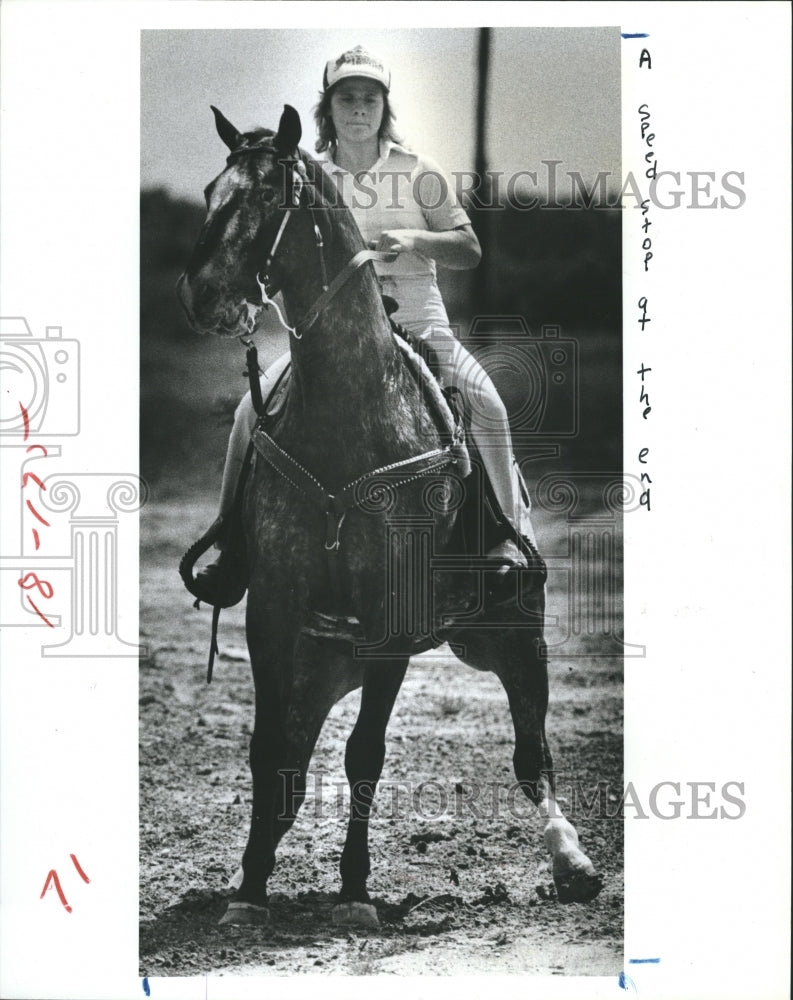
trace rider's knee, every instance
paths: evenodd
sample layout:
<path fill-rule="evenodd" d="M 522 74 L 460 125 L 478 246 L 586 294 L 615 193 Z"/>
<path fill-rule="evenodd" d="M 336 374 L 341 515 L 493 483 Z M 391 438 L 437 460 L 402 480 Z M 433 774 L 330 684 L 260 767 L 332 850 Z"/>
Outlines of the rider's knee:
<path fill-rule="evenodd" d="M 250 392 L 247 392 L 238 405 L 235 411 L 234 418 L 235 425 L 239 424 L 252 427 L 255 423 L 256 419 L 256 414 Z"/>
<path fill-rule="evenodd" d="M 473 423 L 494 428 L 502 428 L 508 425 L 508 416 L 506 408 L 495 386 L 487 374 L 482 370 L 481 377 L 470 379 L 463 392 L 468 405 Z"/>

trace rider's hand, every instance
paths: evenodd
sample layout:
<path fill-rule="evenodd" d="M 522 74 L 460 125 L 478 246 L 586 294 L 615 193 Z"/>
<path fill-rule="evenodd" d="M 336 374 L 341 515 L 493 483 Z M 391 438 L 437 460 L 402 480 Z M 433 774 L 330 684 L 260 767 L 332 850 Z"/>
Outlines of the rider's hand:
<path fill-rule="evenodd" d="M 414 250 L 415 241 L 409 230 L 394 230 L 381 233 L 380 238 L 369 241 L 369 248 L 379 251 L 400 253 Z"/>

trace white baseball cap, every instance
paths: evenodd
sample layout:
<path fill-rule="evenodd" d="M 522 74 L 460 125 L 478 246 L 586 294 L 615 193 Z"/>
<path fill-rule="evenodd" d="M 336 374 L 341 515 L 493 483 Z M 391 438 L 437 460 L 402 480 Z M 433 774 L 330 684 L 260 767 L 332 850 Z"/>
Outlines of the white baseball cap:
<path fill-rule="evenodd" d="M 375 80 L 382 85 L 387 93 L 390 88 L 391 73 L 380 58 L 365 50 L 360 45 L 343 53 L 336 59 L 329 60 L 326 65 L 323 80 L 323 89 L 326 91 L 341 80 L 352 77 L 361 77 Z"/>

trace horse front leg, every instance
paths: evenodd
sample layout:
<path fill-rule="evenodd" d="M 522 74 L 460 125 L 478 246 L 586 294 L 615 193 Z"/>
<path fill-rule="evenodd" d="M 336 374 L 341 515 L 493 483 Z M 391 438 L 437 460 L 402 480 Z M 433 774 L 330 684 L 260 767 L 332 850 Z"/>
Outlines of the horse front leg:
<path fill-rule="evenodd" d="M 559 902 L 586 902 L 597 896 L 602 886 L 602 881 L 589 858 L 581 849 L 577 832 L 563 814 L 554 796 L 553 764 L 545 733 L 545 719 L 548 702 L 547 653 L 543 637 L 535 635 L 528 642 L 522 637 L 523 655 L 518 655 L 514 644 L 496 669 L 507 694 L 515 732 L 514 771 L 522 790 L 536 807 L 544 823 L 543 840 L 552 857 L 553 878 Z"/>
<path fill-rule="evenodd" d="M 294 823 L 305 798 L 307 775 L 311 758 L 323 725 L 332 707 L 343 697 L 362 684 L 363 670 L 346 649 L 340 649 L 304 635 L 298 640 L 292 673 L 292 681 L 285 707 L 284 731 L 285 735 L 284 752 L 279 769 L 281 781 L 278 787 L 273 823 L 273 835 L 275 848 Z"/>
<path fill-rule="evenodd" d="M 255 720 L 249 748 L 249 763 L 252 780 L 252 807 L 249 834 L 242 861 L 242 875 L 237 874 L 232 882 L 238 887 L 219 924 L 263 924 L 269 919 L 267 882 L 275 866 L 275 819 L 281 779 L 278 768 L 286 752 L 283 680 L 289 660 L 290 643 L 284 639 L 287 629 L 280 637 L 281 643 L 273 643 L 268 636 L 276 633 L 252 611 L 257 604 L 250 595 L 246 617 L 246 629 L 255 693 Z"/>
<path fill-rule="evenodd" d="M 374 927 L 378 926 L 377 912 L 368 895 L 367 882 L 370 871 L 368 836 L 371 807 L 385 758 L 385 733 L 392 709 L 406 672 L 408 661 L 406 657 L 367 665 L 364 672 L 362 695 L 358 718 L 346 745 L 345 768 L 351 794 L 350 812 L 345 843 L 340 862 L 341 888 L 332 918 L 336 925 Z"/>
<path fill-rule="evenodd" d="M 267 882 L 274 868 L 278 843 L 293 824 L 305 797 L 307 771 L 316 742 L 329 711 L 338 700 L 361 683 L 362 670 L 350 656 L 302 636 L 297 642 L 287 681 L 276 681 L 275 675 L 267 673 L 259 649 L 253 662 L 256 679 L 256 719 L 250 746 L 250 763 L 253 782 L 253 805 L 249 838 L 243 857 L 240 886 L 221 923 L 260 923 L 268 921 Z"/>
<path fill-rule="evenodd" d="M 275 684 L 257 686 L 254 729 L 250 743 L 249 759 L 253 788 L 253 800 L 249 835 L 242 861 L 242 881 L 219 924 L 235 924 L 264 923 L 269 919 L 267 881 L 274 868 L 276 842 L 274 821 L 281 777 L 278 772 L 278 763 L 284 757 L 285 741 L 282 723 L 278 709 L 278 690 Z"/>

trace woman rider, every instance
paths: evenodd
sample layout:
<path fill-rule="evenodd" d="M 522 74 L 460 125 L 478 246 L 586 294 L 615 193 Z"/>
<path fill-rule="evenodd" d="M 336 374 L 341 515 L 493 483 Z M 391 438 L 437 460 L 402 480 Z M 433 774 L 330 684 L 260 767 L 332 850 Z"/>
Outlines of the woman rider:
<path fill-rule="evenodd" d="M 443 174 L 431 159 L 406 150 L 397 140 L 389 99 L 390 73 L 380 59 L 359 46 L 326 63 L 320 101 L 314 113 L 318 131 L 317 152 L 326 154 L 321 166 L 333 177 L 369 248 L 398 253 L 394 263 L 374 263 L 383 294 L 399 303 L 393 318 L 418 339 L 428 339 L 437 355 L 443 382 L 460 390 L 469 415 L 471 436 L 476 443 L 501 511 L 520 532 L 525 523 L 505 407 L 487 373 L 453 335 L 436 280 L 436 263 L 451 269 L 471 269 L 479 263 L 482 253 L 468 217 Z M 231 551 L 221 551 L 220 558 L 196 575 L 195 591 L 206 603 L 226 605 L 243 597 L 246 567 Z M 237 409 L 229 443 L 220 502 L 221 523 L 228 518 L 256 416 L 249 393 Z M 527 565 L 525 557 L 513 540 L 505 540 L 487 554 L 502 563 L 505 574 L 511 567 Z M 264 398 L 288 362 L 288 354 L 274 363 L 261 380 Z"/>

